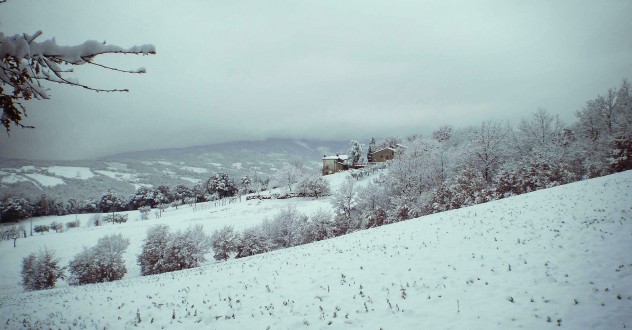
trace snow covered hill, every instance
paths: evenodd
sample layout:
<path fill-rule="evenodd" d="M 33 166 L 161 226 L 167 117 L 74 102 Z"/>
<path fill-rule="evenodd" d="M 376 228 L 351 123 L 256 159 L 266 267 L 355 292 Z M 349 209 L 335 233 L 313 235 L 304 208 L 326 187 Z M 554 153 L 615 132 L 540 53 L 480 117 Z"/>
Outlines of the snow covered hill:
<path fill-rule="evenodd" d="M 6 241 L 0 243 L 0 256 L 3 282 L 0 297 L 1 328 L 132 328 L 275 329 L 325 328 L 424 329 L 552 328 L 559 326 L 572 329 L 618 329 L 632 326 L 632 171 L 618 174 L 416 219 L 298 247 L 178 272 L 146 277 L 131 277 L 111 283 L 78 287 L 63 286 L 52 290 L 28 293 L 18 293 L 8 289 L 6 283 L 17 285 L 18 280 L 8 278 L 4 268 L 16 267 L 16 252 L 37 247 L 35 237 L 23 240 L 16 250 Z M 196 217 L 177 217 L 146 221 L 133 221 L 121 226 L 93 227 L 61 234 L 42 235 L 40 240 L 49 242 L 81 240 L 89 245 L 111 231 L 121 232 L 133 241 L 127 252 L 135 250 L 136 231 L 151 223 L 165 222 L 176 227 L 202 221 L 212 227 L 212 209 L 195 212 Z M 263 203 L 235 208 L 225 221 L 234 221 L 236 226 L 249 226 L 265 207 L 270 211 L 283 206 Z M 297 202 L 297 207 L 324 207 L 326 200 Z M 128 261 L 129 273 L 139 274 Z M 194 212 L 184 209 L 173 213 Z"/>
<path fill-rule="evenodd" d="M 194 147 L 165 149 L 124 153 L 91 160 L 65 161 L 43 161 L 8 159 L 0 159 L 0 198 L 6 195 L 19 195 L 34 199 L 43 194 L 64 201 L 73 198 L 82 201 L 88 198 L 99 198 L 102 193 L 113 190 L 124 196 L 131 194 L 141 186 L 156 187 L 160 185 L 175 186 L 181 183 L 190 186 L 197 182 L 205 180 L 217 172 L 228 173 L 231 178 L 238 179 L 246 175 L 252 177 L 269 178 L 284 164 L 294 161 L 300 161 L 308 171 L 318 172 L 322 165 L 321 159 L 322 155 L 347 151 L 349 141 L 292 140 L 294 139 L 268 139 L 261 141 L 242 141 Z"/>

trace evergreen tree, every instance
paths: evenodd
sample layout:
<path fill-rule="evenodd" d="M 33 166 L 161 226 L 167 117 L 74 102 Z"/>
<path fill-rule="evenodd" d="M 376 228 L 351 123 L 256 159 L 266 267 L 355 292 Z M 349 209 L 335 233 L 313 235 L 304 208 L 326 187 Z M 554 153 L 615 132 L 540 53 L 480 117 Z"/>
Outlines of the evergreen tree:
<path fill-rule="evenodd" d="M 348 157 L 349 157 L 346 162 L 348 166 L 353 166 L 360 163 L 362 159 L 362 154 L 363 150 L 362 147 L 359 142 L 355 140 L 351 140 L 351 143 L 350 148 L 348 152 Z"/>
<path fill-rule="evenodd" d="M 368 163 L 372 163 L 373 161 L 373 153 L 377 151 L 376 148 L 376 142 L 374 138 L 372 137 L 370 142 L 368 146 L 367 155 L 367 157 L 366 158 Z"/>

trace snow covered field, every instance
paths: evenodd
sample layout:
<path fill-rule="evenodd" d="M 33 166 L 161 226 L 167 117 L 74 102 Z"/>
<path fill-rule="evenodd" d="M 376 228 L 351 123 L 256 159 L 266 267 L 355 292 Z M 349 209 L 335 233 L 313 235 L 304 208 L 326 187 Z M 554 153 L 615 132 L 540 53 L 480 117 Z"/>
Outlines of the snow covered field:
<path fill-rule="evenodd" d="M 536 329 L 560 326 L 572 329 L 612 329 L 632 327 L 632 171 L 617 174 L 453 211 L 437 214 L 316 243 L 222 263 L 209 262 L 201 268 L 152 276 L 142 277 L 135 262 L 148 226 L 164 222 L 174 229 L 202 223 L 208 233 L 228 223 L 239 229 L 255 225 L 289 204 L 295 204 L 298 210 L 309 214 L 317 209 L 330 207 L 327 198 L 252 201 L 194 210 L 188 207 L 168 211 L 159 219 L 136 221 L 140 214 L 132 211 L 127 224 L 85 227 L 89 215 L 80 216 L 82 227 L 58 234 L 50 233 L 18 240 L 14 250 L 12 241 L 0 241 L 0 328 L 95 328 L 121 329 L 135 326 L 147 328 L 263 329 L 286 328 L 463 329 L 518 328 Z M 125 255 L 128 273 L 123 280 L 105 284 L 70 287 L 63 281 L 53 290 L 21 293 L 19 274 L 22 257 L 43 247 L 56 250 L 64 265 L 85 246 L 94 246 L 98 238 L 111 233 L 121 233 L 132 241 Z M 34 220 L 44 223 L 72 221 L 74 216 Z M 340 182 L 341 176 L 332 176 L 333 186 Z"/>

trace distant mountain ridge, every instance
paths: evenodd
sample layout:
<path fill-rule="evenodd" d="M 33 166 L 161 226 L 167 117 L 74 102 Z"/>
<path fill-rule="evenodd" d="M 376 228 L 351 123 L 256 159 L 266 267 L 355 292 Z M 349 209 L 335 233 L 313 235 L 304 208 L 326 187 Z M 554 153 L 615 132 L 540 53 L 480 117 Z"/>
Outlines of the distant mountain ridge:
<path fill-rule="evenodd" d="M 258 141 L 239 141 L 199 146 L 150 150 L 121 153 L 90 160 L 62 161 L 7 159 L 0 159 L 0 198 L 10 195 L 18 195 L 33 199 L 43 194 L 63 200 L 73 198 L 82 200 L 88 198 L 98 198 L 104 191 L 113 190 L 124 195 L 132 194 L 139 186 L 156 186 L 161 185 L 174 186 L 180 184 L 192 185 L 218 172 L 228 173 L 230 177 L 238 179 L 245 175 L 266 178 L 271 176 L 283 164 L 295 161 L 302 163 L 308 170 L 319 171 L 321 158 L 325 154 L 332 154 L 346 151 L 349 145 L 349 141 L 329 141 L 298 139 L 283 139 L 278 138 Z"/>

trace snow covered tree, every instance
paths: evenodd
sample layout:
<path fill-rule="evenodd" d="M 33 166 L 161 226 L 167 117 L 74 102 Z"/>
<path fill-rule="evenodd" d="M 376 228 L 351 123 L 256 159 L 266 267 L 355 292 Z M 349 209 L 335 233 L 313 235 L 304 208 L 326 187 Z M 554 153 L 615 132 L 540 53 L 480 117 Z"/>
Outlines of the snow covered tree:
<path fill-rule="evenodd" d="M 296 166 L 290 164 L 286 164 L 280 169 L 276 172 L 273 178 L 273 182 L 274 186 L 281 187 L 286 187 L 290 191 L 292 191 L 292 186 L 297 183 L 303 174 L 302 170 Z"/>
<path fill-rule="evenodd" d="M 123 199 L 117 193 L 113 191 L 108 192 L 103 194 L 100 199 L 98 205 L 101 212 L 114 212 L 122 210 L 123 206 L 125 203 Z"/>
<path fill-rule="evenodd" d="M 26 238 L 26 231 L 23 225 L 20 224 L 19 226 L 15 226 L 6 227 L 6 225 L 2 231 L 2 240 L 13 240 L 13 246 L 15 249 L 16 245 L 16 242 L 18 238 L 22 237 Z M 44 227 L 48 228 L 47 226 Z"/>
<path fill-rule="evenodd" d="M 128 203 L 129 208 L 134 209 L 138 209 L 141 207 L 146 206 L 153 207 L 155 203 L 154 201 L 155 197 L 153 190 L 149 188 L 141 186 L 136 191 L 133 195 L 132 194 Z"/>
<path fill-rule="evenodd" d="M 344 235 L 357 229 L 354 216 L 355 216 L 356 204 L 354 185 L 354 180 L 349 177 L 347 177 L 345 181 L 341 184 L 339 188 L 332 196 L 331 201 L 335 214 L 334 218 L 335 220 L 335 228 L 334 235 L 337 236 Z"/>
<path fill-rule="evenodd" d="M 630 85 L 627 80 L 623 80 L 619 89 L 609 89 L 605 95 L 600 95 L 596 98 L 587 102 L 583 110 L 577 112 L 578 122 L 575 129 L 584 158 L 584 165 L 588 177 L 594 177 L 609 173 L 612 169 L 613 157 L 625 155 L 625 147 L 632 139 L 632 97 Z"/>
<path fill-rule="evenodd" d="M 250 187 L 252 183 L 252 181 L 249 176 L 243 176 L 241 179 L 241 188 L 240 192 L 241 194 L 245 194 L 250 193 Z"/>
<path fill-rule="evenodd" d="M 98 207 L 98 203 L 96 200 L 89 198 L 91 199 L 86 199 L 83 203 L 80 208 L 80 212 L 83 213 L 95 213 L 99 211 Z"/>
<path fill-rule="evenodd" d="M 148 229 L 147 237 L 143 243 L 141 253 L 136 260 L 141 267 L 141 275 L 151 275 L 197 267 L 201 263 L 206 260 L 205 255 L 211 250 L 211 238 L 205 234 L 203 227 L 200 225 L 188 228 L 184 231 L 178 231 L 175 233 L 171 233 L 168 226 L 164 225 L 157 225 Z"/>
<path fill-rule="evenodd" d="M 185 185 L 181 184 L 176 186 L 173 190 L 173 196 L 174 200 L 180 200 L 184 205 L 186 200 L 186 199 L 193 196 L 190 188 Z"/>
<path fill-rule="evenodd" d="M 227 173 L 217 173 L 210 177 L 205 184 L 207 194 L 217 194 L 219 198 L 232 197 L 237 193 L 237 187 L 234 181 L 230 179 Z"/>
<path fill-rule="evenodd" d="M 147 237 L 144 241 L 142 247 L 142 251 L 137 260 L 141 268 L 141 276 L 150 275 L 163 273 L 169 271 L 169 267 L 165 264 L 165 255 L 168 245 L 171 240 L 171 234 L 167 225 L 157 225 L 149 228 L 147 232 Z"/>
<path fill-rule="evenodd" d="M 373 158 L 372 154 L 377 151 L 376 142 L 374 138 L 372 137 L 368 146 L 366 158 L 368 163 L 372 163 L 373 162 Z"/>
<path fill-rule="evenodd" d="M 215 231 L 211 236 L 211 242 L 214 252 L 214 258 L 217 260 L 228 260 L 233 253 L 237 253 L 238 237 L 232 226 L 225 226 L 220 229 Z"/>
<path fill-rule="evenodd" d="M 481 172 L 486 181 L 490 184 L 496 172 L 509 158 L 509 149 L 511 133 L 511 127 L 506 123 L 486 121 L 482 123 L 479 127 L 470 129 L 469 142 L 464 145 L 465 162 L 469 167 Z"/>
<path fill-rule="evenodd" d="M 434 130 L 432 134 L 432 138 L 439 142 L 443 142 L 448 141 L 451 137 L 453 133 L 453 128 L 449 126 L 445 125 L 446 126 L 439 127 L 438 129 Z"/>
<path fill-rule="evenodd" d="M 388 208 L 389 200 L 384 192 L 385 190 L 379 185 L 375 183 L 370 183 L 365 186 L 360 188 L 357 190 L 356 207 L 362 221 L 360 225 L 361 228 L 369 228 L 383 225 L 386 220 L 386 211 Z"/>
<path fill-rule="evenodd" d="M 173 200 L 173 196 L 169 187 L 164 185 L 160 185 L 153 190 L 153 194 L 154 198 L 153 201 L 153 205 L 166 204 L 170 204 Z"/>
<path fill-rule="evenodd" d="M 354 140 L 351 140 L 350 148 L 348 152 L 348 159 L 344 162 L 349 166 L 354 166 L 362 162 L 362 155 L 363 149 L 361 145 L 358 141 Z"/>
<path fill-rule="evenodd" d="M 515 136 L 517 142 L 515 151 L 517 154 L 517 158 L 521 159 L 524 164 L 533 161 L 561 162 L 564 156 L 564 135 L 565 129 L 564 125 L 557 116 L 550 115 L 546 110 L 540 108 L 532 116 L 530 120 L 523 119 L 519 124 Z"/>
<path fill-rule="evenodd" d="M 205 233 L 202 225 L 198 225 L 190 227 L 183 231 L 178 231 L 172 235 L 171 239 L 168 244 L 165 256 L 165 263 L 170 271 L 186 269 L 198 267 L 200 263 L 206 261 L 205 255 L 209 253 L 212 247 L 211 238 Z"/>
<path fill-rule="evenodd" d="M 192 187 L 191 192 L 191 197 L 193 197 L 194 198 L 196 203 L 198 202 L 202 202 L 206 201 L 205 196 L 205 190 L 202 186 L 201 184 L 196 184 Z"/>
<path fill-rule="evenodd" d="M 151 207 L 149 206 L 142 206 L 139 208 L 138 209 L 141 214 L 141 220 L 148 220 L 149 216 L 149 214 L 151 211 Z"/>
<path fill-rule="evenodd" d="M 623 136 L 619 136 L 613 140 L 613 148 L 611 151 L 610 165 L 613 172 L 620 172 L 632 169 L 632 138 Z"/>
<path fill-rule="evenodd" d="M 486 189 L 487 185 L 481 173 L 473 171 L 469 169 L 465 169 L 436 189 L 429 204 L 430 209 L 428 213 L 433 213 L 445 211 L 473 205 L 491 200 L 491 194 Z"/>
<path fill-rule="evenodd" d="M 330 211 L 323 209 L 319 209 L 309 217 L 309 221 L 307 229 L 305 233 L 306 237 L 306 241 L 311 242 L 319 241 L 330 238 L 334 237 L 335 225 L 333 215 Z"/>
<path fill-rule="evenodd" d="M 303 244 L 304 239 L 303 235 L 308 219 L 305 215 L 297 211 L 295 207 L 291 206 L 283 209 L 270 220 L 264 220 L 262 227 L 263 231 L 268 238 L 271 245 L 270 248 L 273 249 L 285 248 Z"/>
<path fill-rule="evenodd" d="M 0 210 L 1 220 L 0 222 L 6 223 L 7 222 L 16 222 L 20 220 L 26 219 L 31 217 L 33 212 L 33 208 L 29 201 L 21 197 L 13 196 L 14 197 L 9 197 L 4 201 L 2 203 L 2 209 Z"/>
<path fill-rule="evenodd" d="M 305 175 L 298 184 L 298 190 L 300 195 L 307 197 L 315 197 L 317 198 L 329 194 L 330 190 L 329 183 L 320 175 Z"/>
<path fill-rule="evenodd" d="M 390 202 L 388 208 L 383 210 L 388 212 L 388 222 L 393 222 L 405 220 L 421 215 L 426 202 L 433 190 L 443 182 L 450 172 L 456 161 L 447 156 L 453 154 L 445 150 L 445 144 L 432 139 L 416 139 L 409 144 L 407 149 L 390 163 L 388 172 L 383 184 L 386 190 L 385 194 Z M 382 215 L 380 211 L 376 216 L 380 217 Z"/>
<path fill-rule="evenodd" d="M 22 278 L 22 285 L 26 291 L 40 290 L 54 288 L 57 280 L 65 277 L 64 268 L 59 266 L 59 259 L 55 257 L 55 254 L 53 250 L 44 249 L 36 253 L 32 253 L 23 259 L 21 274 Z"/>
<path fill-rule="evenodd" d="M 270 251 L 270 245 L 268 239 L 268 237 L 264 234 L 259 226 L 256 227 L 248 228 L 243 231 L 238 237 L 236 247 L 235 246 L 237 253 L 236 258 L 246 257 L 263 253 Z"/>
<path fill-rule="evenodd" d="M 388 148 L 396 148 L 402 142 L 401 138 L 397 137 L 387 137 L 378 145 L 377 150 Z"/>
<path fill-rule="evenodd" d="M 0 32 L 0 107 L 2 111 L 0 122 L 8 133 L 12 125 L 25 128 L 33 128 L 22 123 L 27 111 L 22 102 L 32 99 L 49 99 L 45 83 L 49 83 L 74 86 L 98 92 L 127 92 L 127 89 L 101 89 L 82 84 L 66 76 L 73 71 L 72 67 L 87 64 L 114 71 L 139 74 L 145 72 L 144 68 L 133 70 L 124 70 L 94 62 L 95 57 L 105 54 L 155 54 L 155 47 L 151 45 L 145 45 L 126 48 L 91 40 L 75 46 L 59 46 L 54 39 L 36 41 L 43 34 L 40 30 L 31 35 L 25 33 L 12 36 L 6 36 Z"/>
<path fill-rule="evenodd" d="M 573 172 L 569 171 L 566 165 L 562 163 L 540 162 L 534 161 L 529 164 L 508 170 L 502 171 L 495 180 L 494 184 L 495 188 L 495 193 L 498 198 L 503 198 L 561 185 L 575 181 L 577 177 Z"/>
<path fill-rule="evenodd" d="M 84 250 L 75 256 L 69 265 L 69 269 L 70 275 L 68 281 L 70 285 L 81 285 L 95 283 L 109 282 L 121 279 L 127 272 L 122 256 L 129 245 L 129 239 L 123 238 L 121 234 L 112 234 L 99 239 L 96 246 L 88 249 L 84 247 Z"/>

